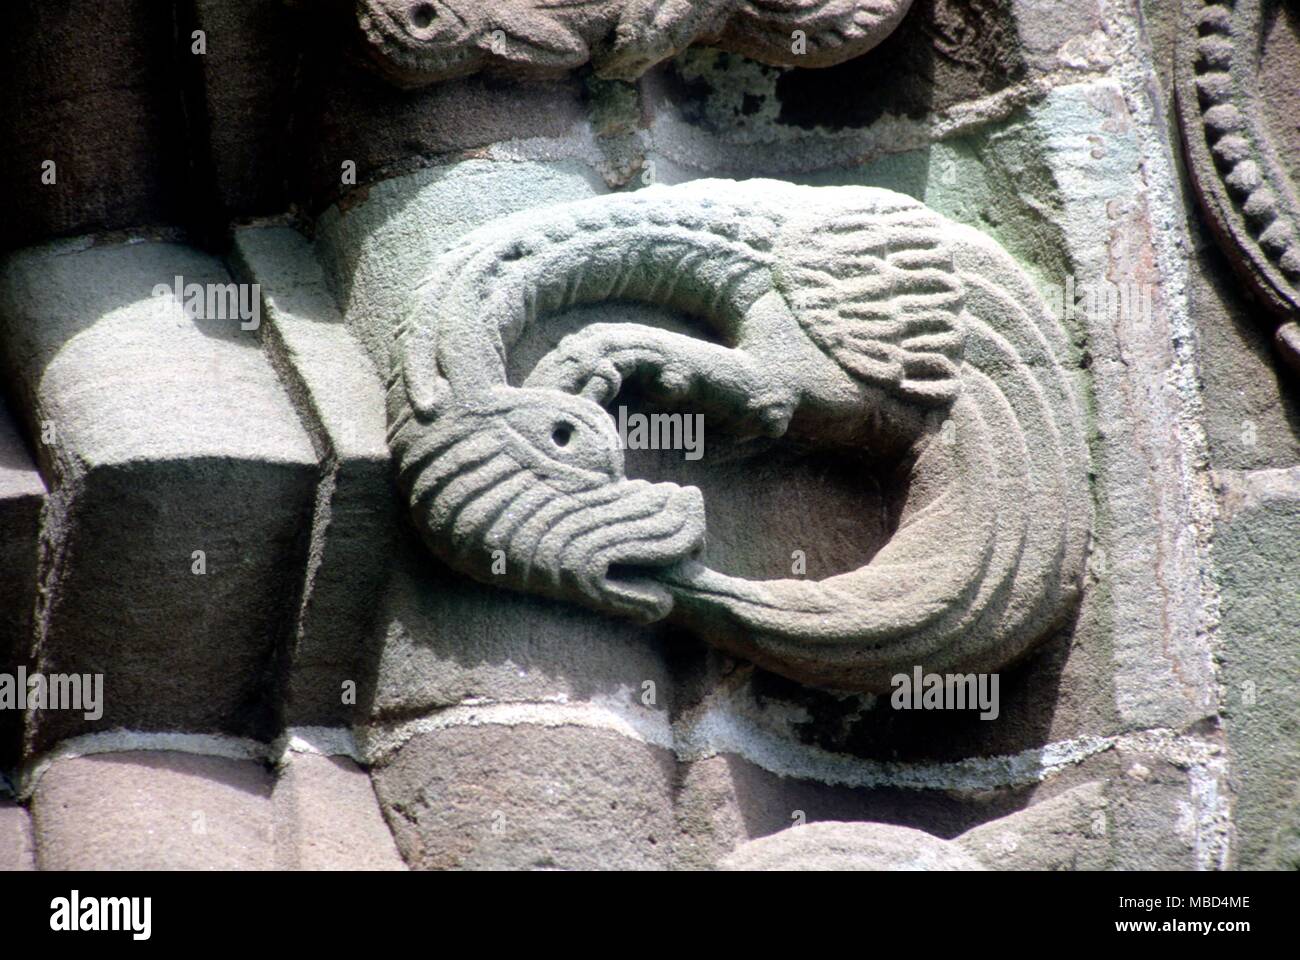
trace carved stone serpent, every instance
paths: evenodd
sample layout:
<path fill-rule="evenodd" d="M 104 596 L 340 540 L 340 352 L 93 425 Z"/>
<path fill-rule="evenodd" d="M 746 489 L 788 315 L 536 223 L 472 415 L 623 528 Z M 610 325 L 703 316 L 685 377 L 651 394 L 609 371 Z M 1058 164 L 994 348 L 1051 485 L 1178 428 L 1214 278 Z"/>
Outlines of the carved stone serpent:
<path fill-rule="evenodd" d="M 672 612 L 711 642 L 794 679 L 839 688 L 883 691 L 900 669 L 995 669 L 1013 660 L 1062 621 L 1079 589 L 1091 519 L 1083 420 L 1065 334 L 1016 263 L 994 242 L 902 195 L 878 189 L 709 180 L 615 195 L 525 212 L 472 232 L 437 259 L 398 330 L 388 397 L 390 441 L 416 525 L 438 557 L 478 579 L 654 621 Z M 868 565 L 827 579 L 744 580 L 710 569 L 695 558 L 704 534 L 703 501 L 697 489 L 626 479 L 620 442 L 605 404 L 629 377 L 652 381 L 669 399 L 708 411 L 731 429 L 906 458 L 911 481 L 896 533 Z M 571 306 L 609 300 L 636 300 L 684 311 L 712 329 L 720 344 L 641 324 L 594 324 L 564 338 L 517 387 L 507 382 L 506 355 L 527 324 Z"/>

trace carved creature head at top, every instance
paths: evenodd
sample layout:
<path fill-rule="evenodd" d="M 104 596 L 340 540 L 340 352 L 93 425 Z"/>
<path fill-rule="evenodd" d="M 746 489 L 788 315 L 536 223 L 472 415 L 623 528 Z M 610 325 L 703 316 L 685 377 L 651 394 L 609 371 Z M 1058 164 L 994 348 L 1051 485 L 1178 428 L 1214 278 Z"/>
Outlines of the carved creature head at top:
<path fill-rule="evenodd" d="M 865 53 L 893 31 L 912 3 L 907 0 L 562 0 L 357 0 L 357 16 L 373 61 L 390 80 L 402 86 L 415 87 L 488 69 L 532 76 L 558 75 L 590 61 L 599 77 L 631 79 L 696 42 L 708 43 L 778 66 L 828 67 Z"/>

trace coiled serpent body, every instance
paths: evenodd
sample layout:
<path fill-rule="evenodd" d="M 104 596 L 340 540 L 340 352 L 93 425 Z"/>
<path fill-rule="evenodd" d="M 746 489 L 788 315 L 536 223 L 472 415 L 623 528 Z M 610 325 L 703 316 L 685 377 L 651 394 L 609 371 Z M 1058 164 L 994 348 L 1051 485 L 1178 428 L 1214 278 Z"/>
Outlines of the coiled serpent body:
<path fill-rule="evenodd" d="M 490 582 L 651 620 L 674 614 L 717 645 L 792 678 L 838 688 L 883 691 L 899 670 L 998 669 L 1062 623 L 1079 589 L 1091 521 L 1083 420 L 1068 338 L 1021 269 L 996 243 L 900 194 L 863 187 L 803 187 L 775 181 L 696 181 L 530 211 L 472 232 L 438 258 L 399 328 L 389 392 L 390 441 L 415 522 L 434 552 L 455 568 Z M 613 420 L 603 408 L 629 376 L 652 376 L 671 395 L 705 404 L 759 433 L 904 453 L 912 472 L 897 531 L 867 565 L 826 579 L 747 580 L 712 570 L 696 559 L 705 531 L 703 500 L 695 489 L 627 479 Z M 682 311 L 710 327 L 719 344 L 640 324 L 596 324 L 567 337 L 516 387 L 506 380 L 506 354 L 526 326 L 573 305 L 609 300 L 638 300 Z"/>

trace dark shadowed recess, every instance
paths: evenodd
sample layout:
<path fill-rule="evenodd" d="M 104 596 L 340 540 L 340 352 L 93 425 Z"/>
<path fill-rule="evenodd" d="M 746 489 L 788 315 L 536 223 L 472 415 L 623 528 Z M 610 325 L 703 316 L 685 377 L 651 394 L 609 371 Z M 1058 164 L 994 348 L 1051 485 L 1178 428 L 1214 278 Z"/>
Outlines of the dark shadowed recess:
<path fill-rule="evenodd" d="M 796 127 L 834 129 L 869 125 L 887 113 L 915 118 L 1004 89 L 1024 78 L 1027 69 L 1016 41 L 1011 0 L 917 0 L 899 28 L 868 56 L 821 70 L 789 70 L 779 78 L 776 89 L 781 106 L 778 122 Z"/>

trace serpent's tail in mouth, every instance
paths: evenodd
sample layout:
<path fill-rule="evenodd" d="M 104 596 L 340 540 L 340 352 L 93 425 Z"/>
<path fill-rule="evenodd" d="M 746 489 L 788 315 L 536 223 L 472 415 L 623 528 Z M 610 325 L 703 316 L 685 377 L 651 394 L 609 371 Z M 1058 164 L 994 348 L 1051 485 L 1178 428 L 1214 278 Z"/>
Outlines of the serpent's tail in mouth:
<path fill-rule="evenodd" d="M 1062 623 L 1079 591 L 1092 516 L 1080 390 L 1069 338 L 1018 265 L 993 241 L 897 193 L 860 187 L 805 187 L 772 181 L 698 181 L 571 203 L 507 218 L 466 236 L 438 259 L 399 329 L 389 396 L 390 438 L 415 520 L 433 550 L 449 564 L 484 580 L 651 619 L 674 607 L 704 638 L 795 679 L 843 688 L 885 690 L 892 674 L 912 668 L 997 670 Z M 679 309 L 708 323 L 718 340 L 753 359 L 769 336 L 785 347 L 824 358 L 816 376 L 793 387 L 803 397 L 861 395 L 863 419 L 881 402 L 912 411 L 907 431 L 916 461 L 897 532 L 868 565 L 824 580 L 747 581 L 714 571 L 693 560 L 704 534 L 703 505 L 694 489 L 627 480 L 611 418 L 594 402 L 556 390 L 508 386 L 505 357 L 526 325 L 569 306 L 613 299 L 637 300 Z M 798 377 L 795 364 L 780 362 L 772 376 Z"/>
<path fill-rule="evenodd" d="M 500 387 L 472 406 L 450 405 L 435 418 L 424 422 L 409 412 L 393 420 L 389 442 L 396 458 L 399 484 L 409 492 L 411 519 L 432 551 L 449 565 L 477 579 L 651 621 L 665 617 L 673 607 L 673 596 L 651 575 L 653 569 L 679 561 L 703 547 L 704 505 L 698 489 L 624 478 L 618 439 L 602 409 L 580 398 L 549 392 Z"/>

